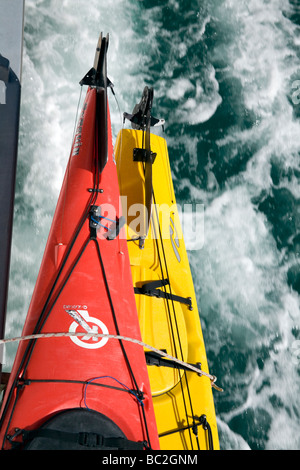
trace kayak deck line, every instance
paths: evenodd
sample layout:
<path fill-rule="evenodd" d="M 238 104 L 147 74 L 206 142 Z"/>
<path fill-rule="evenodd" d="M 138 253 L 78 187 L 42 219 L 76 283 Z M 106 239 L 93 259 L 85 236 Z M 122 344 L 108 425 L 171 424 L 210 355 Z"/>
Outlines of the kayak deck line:
<path fill-rule="evenodd" d="M 217 377 L 201 370 L 197 367 L 181 360 L 170 355 L 165 352 L 158 349 L 137 339 L 124 336 L 120 335 L 106 334 L 102 333 L 90 332 L 84 331 L 86 332 L 62 332 L 44 333 L 1 339 L 0 341 L 0 345 L 6 344 L 14 342 L 27 341 L 35 339 L 57 338 L 68 337 L 79 337 L 84 336 L 87 338 L 103 338 L 121 340 L 134 343 L 146 348 L 172 361 L 177 363 L 179 365 L 183 366 L 191 371 L 196 372 L 200 376 L 204 376 L 210 379 L 212 387 L 218 391 L 223 392 L 224 390 L 216 384 Z"/>

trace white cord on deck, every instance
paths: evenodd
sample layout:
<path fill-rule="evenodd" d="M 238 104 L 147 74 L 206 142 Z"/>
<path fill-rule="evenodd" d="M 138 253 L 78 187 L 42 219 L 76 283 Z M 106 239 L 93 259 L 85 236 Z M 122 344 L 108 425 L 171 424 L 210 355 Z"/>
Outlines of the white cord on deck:
<path fill-rule="evenodd" d="M 0 345 L 9 343 L 14 342 L 18 342 L 27 340 L 49 338 L 69 337 L 74 336 L 85 336 L 87 340 L 89 337 L 93 337 L 113 339 L 121 340 L 134 343 L 151 350 L 163 357 L 165 357 L 195 372 L 201 376 L 205 376 L 211 380 L 212 387 L 219 391 L 223 391 L 223 389 L 219 387 L 215 384 L 217 378 L 197 368 L 192 365 L 171 356 L 166 353 L 147 344 L 139 340 L 119 335 L 106 334 L 93 332 L 89 333 L 85 332 L 58 332 L 56 333 L 43 333 L 17 337 L 4 339 L 0 339 Z"/>

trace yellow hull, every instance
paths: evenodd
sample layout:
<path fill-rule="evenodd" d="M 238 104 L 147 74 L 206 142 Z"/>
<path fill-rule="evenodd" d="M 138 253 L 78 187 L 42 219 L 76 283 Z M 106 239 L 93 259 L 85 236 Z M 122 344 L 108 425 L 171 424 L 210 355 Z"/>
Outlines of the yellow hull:
<path fill-rule="evenodd" d="M 144 163 L 133 161 L 133 149 L 143 147 L 143 131 L 124 129 L 118 135 L 115 151 L 120 190 L 122 198 L 123 214 L 127 215 L 126 226 L 127 240 L 135 240 L 127 243 L 129 252 L 134 288 L 139 288 L 154 281 L 168 280 L 169 284 L 157 288 L 164 292 L 164 296 L 144 295 L 140 292 L 135 295 L 143 341 L 148 344 L 170 355 L 190 364 L 201 364 L 201 370 L 208 373 L 208 366 L 193 282 L 177 209 L 166 142 L 163 138 L 151 134 L 151 151 L 157 154 L 152 167 L 153 199 L 149 230 L 142 249 L 139 236 L 143 234 L 143 210 L 139 212 L 145 203 L 145 186 Z M 219 444 L 211 381 L 207 376 L 200 376 L 195 372 L 160 366 L 149 365 L 148 369 L 161 450 L 219 449 Z M 184 299 L 190 298 L 191 306 L 183 300 L 178 300 L 174 295 Z M 205 415 L 208 425 L 198 425 Z M 192 428 L 192 424 L 198 424 L 196 435 Z"/>

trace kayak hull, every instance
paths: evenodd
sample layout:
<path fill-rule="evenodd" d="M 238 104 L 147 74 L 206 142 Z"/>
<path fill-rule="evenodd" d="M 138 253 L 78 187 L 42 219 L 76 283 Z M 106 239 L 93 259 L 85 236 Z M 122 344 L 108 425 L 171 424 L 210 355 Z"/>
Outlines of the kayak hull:
<path fill-rule="evenodd" d="M 136 301 L 143 341 L 166 353 L 187 363 L 201 366 L 201 370 L 208 373 L 208 365 L 193 282 L 183 236 L 173 185 L 166 142 L 162 137 L 151 134 L 151 150 L 155 156 L 152 168 L 152 181 L 153 193 L 150 223 L 146 238 L 141 246 L 140 236 L 144 233 L 141 220 L 148 220 L 139 213 L 145 206 L 145 190 L 147 186 L 144 162 L 134 161 L 133 156 L 136 150 L 143 147 L 144 137 L 142 130 L 123 129 L 118 136 L 115 149 L 120 190 L 124 206 L 123 212 L 127 214 L 127 222 L 126 226 L 130 261 Z M 219 449 L 217 427 L 211 383 L 209 379 L 196 373 L 163 366 L 149 365 L 148 369 L 161 449 L 169 450 L 176 449 Z M 192 426 L 196 423 L 197 432 L 193 433 Z M 143 287 L 146 292 L 143 296 Z"/>

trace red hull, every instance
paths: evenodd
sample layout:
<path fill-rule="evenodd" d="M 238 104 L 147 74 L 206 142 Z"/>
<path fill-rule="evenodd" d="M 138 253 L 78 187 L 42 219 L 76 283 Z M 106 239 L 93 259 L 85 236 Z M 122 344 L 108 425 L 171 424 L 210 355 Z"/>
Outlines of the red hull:
<path fill-rule="evenodd" d="M 95 332 L 112 334 L 141 339 L 132 282 L 126 241 L 123 235 L 109 241 L 105 235 L 110 231 L 102 227 L 93 237 L 90 225 L 90 212 L 92 205 L 101 206 L 102 214 L 113 220 L 120 218 L 119 190 L 116 169 L 114 162 L 110 120 L 108 111 L 108 160 L 100 175 L 98 170 L 97 95 L 96 88 L 89 88 L 83 108 L 45 251 L 35 289 L 22 334 L 85 331 L 70 315 L 67 310 L 76 311 Z M 37 428 L 57 413 L 65 410 L 83 408 L 97 411 L 111 419 L 131 441 L 147 441 L 153 450 L 159 448 L 157 432 L 143 347 L 114 339 L 75 337 L 63 337 L 24 341 L 20 343 L 2 406 L 1 428 L 0 439 L 2 448 L 11 448 L 11 443 L 6 437 L 15 433 L 15 428 L 30 430 Z M 144 392 L 142 400 L 137 399 L 129 390 Z M 101 218 L 100 223 L 110 228 L 111 222 Z M 112 210 L 103 213 L 104 208 Z"/>

